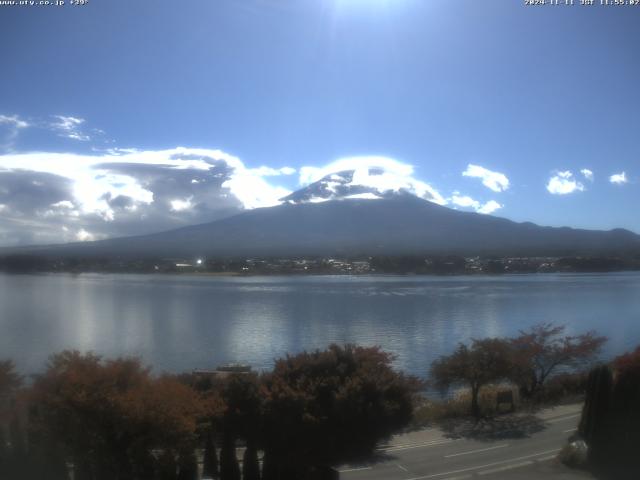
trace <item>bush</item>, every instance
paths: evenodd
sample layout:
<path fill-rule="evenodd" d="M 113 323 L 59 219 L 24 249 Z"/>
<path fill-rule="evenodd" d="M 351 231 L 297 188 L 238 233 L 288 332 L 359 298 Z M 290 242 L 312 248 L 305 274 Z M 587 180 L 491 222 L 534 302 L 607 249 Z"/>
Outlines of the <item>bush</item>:
<path fill-rule="evenodd" d="M 586 444 L 583 440 L 576 440 L 564 446 L 558 454 L 558 459 L 567 466 L 575 468 L 586 468 L 588 461 L 588 448 Z"/>
<path fill-rule="evenodd" d="M 470 416 L 469 406 L 471 403 L 471 394 L 470 390 L 466 389 L 457 391 L 453 396 L 447 399 L 434 401 L 424 397 L 415 407 L 412 422 L 412 427 L 417 427 L 430 425 L 444 419 L 459 418 Z M 505 412 L 503 405 L 499 410 L 496 403 L 497 395 L 499 391 L 511 390 L 514 397 L 514 404 L 517 406 L 519 402 L 518 392 L 516 386 L 495 385 L 491 384 L 484 387 L 480 390 L 478 400 L 481 415 L 486 416 L 492 416 Z"/>
<path fill-rule="evenodd" d="M 548 380 L 541 390 L 538 391 L 534 398 L 534 403 L 541 404 L 550 404 L 573 403 L 583 401 L 586 390 L 588 374 L 583 372 L 571 374 L 561 374 L 553 377 Z"/>
<path fill-rule="evenodd" d="M 594 469 L 607 478 L 624 479 L 640 479 L 640 461 L 638 457 L 638 444 L 640 444 L 640 346 L 636 351 L 621 356 L 613 361 L 614 369 L 605 365 L 593 369 L 590 375 L 585 405 L 580 424 L 579 431 L 589 446 L 589 459 Z"/>

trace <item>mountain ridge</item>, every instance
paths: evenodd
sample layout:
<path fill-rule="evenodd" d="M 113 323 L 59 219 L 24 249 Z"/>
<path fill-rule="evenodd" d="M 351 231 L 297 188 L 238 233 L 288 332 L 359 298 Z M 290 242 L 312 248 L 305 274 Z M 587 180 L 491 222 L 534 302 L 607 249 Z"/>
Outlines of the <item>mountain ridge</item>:
<path fill-rule="evenodd" d="M 428 255 L 454 255 L 552 256 L 619 254 L 640 253 L 640 236 L 626 229 L 615 229 L 606 231 L 539 226 L 530 222 L 519 223 L 498 217 L 454 210 L 403 192 L 385 198 L 375 199 L 351 198 L 319 202 L 285 203 L 277 206 L 250 210 L 215 221 L 152 234 L 78 243 L 5 249 L 5 253 L 25 253 L 46 256 L 128 257 L 133 258 L 165 257 L 169 258 L 228 257 L 383 255 L 423 254 Z"/>

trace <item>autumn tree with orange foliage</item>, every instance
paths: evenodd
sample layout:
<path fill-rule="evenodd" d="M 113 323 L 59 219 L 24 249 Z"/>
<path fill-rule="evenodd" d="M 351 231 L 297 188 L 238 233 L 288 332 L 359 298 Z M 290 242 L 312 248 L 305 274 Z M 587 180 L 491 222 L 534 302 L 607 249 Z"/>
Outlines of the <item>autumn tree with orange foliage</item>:
<path fill-rule="evenodd" d="M 311 478 L 319 471 L 333 465 L 352 460 L 373 450 L 377 443 L 408 424 L 411 418 L 414 396 L 421 386 L 417 379 L 395 371 L 392 367 L 393 356 L 377 347 L 364 348 L 352 345 L 341 346 L 331 345 L 327 350 L 307 352 L 277 360 L 273 372 L 264 379 L 263 434 L 265 454 L 262 480 L 281 480 Z"/>
<path fill-rule="evenodd" d="M 202 404 L 196 392 L 169 376 L 153 378 L 148 368 L 142 366 L 138 359 L 126 358 L 104 361 L 97 355 L 67 351 L 52 357 L 44 374 L 37 377 L 32 389 L 32 425 L 36 438 L 53 439 L 75 466 L 76 480 L 121 480 L 153 478 L 156 462 L 152 452 L 161 451 L 174 455 L 193 450 L 196 437 L 197 420 L 202 414 Z"/>
<path fill-rule="evenodd" d="M 432 363 L 430 373 L 434 386 L 446 391 L 450 386 L 459 385 L 469 387 L 471 394 L 471 413 L 475 418 L 480 418 L 479 392 L 482 387 L 493 382 L 498 382 L 507 378 L 512 370 L 512 351 L 508 341 L 504 339 L 491 338 L 482 340 L 473 339 L 470 346 L 460 343 L 455 351 L 450 355 L 441 357 Z"/>
<path fill-rule="evenodd" d="M 240 480 L 240 471 L 236 457 L 236 445 L 246 445 L 242 475 L 243 480 L 265 480 L 312 479 L 331 466 L 371 452 L 379 441 L 406 425 L 411 417 L 414 397 L 421 386 L 417 379 L 395 371 L 392 367 L 393 356 L 377 348 L 332 345 L 326 350 L 290 356 L 277 361 L 273 372 L 267 375 L 237 374 L 222 380 L 213 378 L 206 382 L 193 375 L 155 376 L 136 358 L 103 359 L 95 354 L 66 351 L 51 357 L 44 372 L 36 377 L 28 391 L 29 455 L 8 478 L 24 480 L 64 480 L 68 478 L 67 463 L 72 464 L 75 480 L 195 480 L 197 473 L 196 449 L 203 448 L 203 468 L 211 475 L 218 469 L 215 443 L 220 442 L 220 473 L 224 479 Z M 4 365 L 3 385 L 18 386 L 12 364 Z M 262 473 L 257 456 L 259 449 L 265 452 Z"/>
<path fill-rule="evenodd" d="M 544 323 L 533 326 L 527 331 L 521 331 L 519 336 L 510 340 L 514 350 L 512 379 L 519 387 L 521 395 L 525 398 L 533 398 L 543 387 L 546 380 L 561 368 L 569 368 L 574 369 L 586 366 L 594 359 L 607 339 L 606 337 L 598 336 L 593 330 L 579 335 L 565 335 L 566 327 L 562 325 L 555 325 L 551 323 Z"/>

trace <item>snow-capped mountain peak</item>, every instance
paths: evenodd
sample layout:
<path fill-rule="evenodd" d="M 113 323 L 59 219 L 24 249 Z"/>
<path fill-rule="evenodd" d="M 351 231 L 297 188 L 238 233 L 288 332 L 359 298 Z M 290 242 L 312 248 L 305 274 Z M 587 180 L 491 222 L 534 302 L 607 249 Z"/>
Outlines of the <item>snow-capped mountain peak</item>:
<path fill-rule="evenodd" d="M 341 171 L 329 174 L 318 180 L 280 199 L 284 203 L 296 204 L 311 203 L 319 203 L 333 200 L 356 199 L 382 199 L 405 194 L 411 194 L 438 204 L 446 203 L 443 198 L 433 189 L 429 185 L 378 167 L 365 168 Z"/>

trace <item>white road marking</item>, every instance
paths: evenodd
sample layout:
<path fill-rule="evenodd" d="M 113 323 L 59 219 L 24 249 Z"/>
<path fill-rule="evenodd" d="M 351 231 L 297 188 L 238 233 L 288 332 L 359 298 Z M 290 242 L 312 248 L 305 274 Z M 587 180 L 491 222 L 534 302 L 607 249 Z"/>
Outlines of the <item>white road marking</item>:
<path fill-rule="evenodd" d="M 339 473 L 344 473 L 362 471 L 370 470 L 373 468 L 369 466 L 370 467 L 363 467 L 347 469 L 338 470 Z"/>
<path fill-rule="evenodd" d="M 392 452 L 411 449 L 420 448 L 424 448 L 432 446 L 436 446 L 451 443 L 457 440 L 441 440 L 439 441 L 434 441 L 422 443 L 414 444 L 406 444 L 402 446 L 396 446 L 385 448 L 380 448 L 376 450 L 384 452 Z"/>
<path fill-rule="evenodd" d="M 535 463 L 543 462 L 555 459 L 556 454 L 538 458 L 532 460 L 528 460 L 520 463 L 507 465 L 489 470 L 486 470 L 478 472 L 478 475 L 486 475 L 506 471 L 517 468 L 534 464 Z"/>
<path fill-rule="evenodd" d="M 462 452 L 453 454 L 445 455 L 444 458 L 448 458 L 477 453 L 488 451 L 496 449 L 508 447 L 510 445 L 508 444 L 501 444 L 503 445 L 499 445 L 491 447 Z"/>
<path fill-rule="evenodd" d="M 568 420 L 581 416 L 581 413 L 577 413 L 579 414 L 576 414 L 564 417 L 554 418 L 545 421 L 548 423 L 554 423 L 562 421 Z"/>
<path fill-rule="evenodd" d="M 525 466 L 531 465 L 535 462 L 529 460 L 515 464 L 508 465 L 478 472 L 478 475 L 484 475 L 493 474 Z"/>
<path fill-rule="evenodd" d="M 570 428 L 572 429 L 563 430 L 563 433 L 567 433 L 572 432 L 577 430 L 577 428 Z"/>
<path fill-rule="evenodd" d="M 524 456 L 514 458 L 502 461 L 494 462 L 485 465 L 475 466 L 457 470 L 446 472 L 417 477 L 413 477 L 405 480 L 421 480 L 459 473 L 475 470 L 479 470 L 485 468 L 503 464 L 535 457 L 543 455 L 547 455 L 553 453 L 557 453 L 561 449 L 554 449 Z"/>
<path fill-rule="evenodd" d="M 420 444 L 429 444 L 437 442 L 445 441 L 451 439 L 440 438 L 439 439 L 424 441 L 418 441 L 420 442 L 415 441 L 406 443 L 394 444 L 390 444 L 392 443 L 382 445 L 377 448 L 377 450 L 384 450 L 389 448 L 393 448 L 409 446 Z"/>
<path fill-rule="evenodd" d="M 397 464 L 398 468 L 399 468 L 405 472 L 408 472 L 408 469 L 399 464 Z"/>
<path fill-rule="evenodd" d="M 536 457 L 535 462 L 542 462 L 551 460 L 556 458 L 558 456 L 554 454 L 555 455 L 551 455 L 544 457 L 537 458 Z"/>

